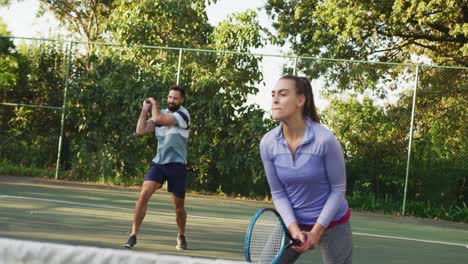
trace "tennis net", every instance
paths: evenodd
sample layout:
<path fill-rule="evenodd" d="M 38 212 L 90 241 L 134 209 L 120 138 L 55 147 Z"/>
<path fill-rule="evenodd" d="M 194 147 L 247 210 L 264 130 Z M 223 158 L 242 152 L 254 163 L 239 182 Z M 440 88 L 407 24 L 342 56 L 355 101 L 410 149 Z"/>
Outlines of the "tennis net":
<path fill-rule="evenodd" d="M 246 262 L 242 262 L 220 259 L 202 258 L 146 253 L 124 250 L 83 246 L 75 246 L 41 242 L 28 241 L 12 239 L 0 238 L 0 263 L 5 264 L 95 264 L 116 264 L 120 263 L 125 264 L 217 264 L 237 264 Z"/>

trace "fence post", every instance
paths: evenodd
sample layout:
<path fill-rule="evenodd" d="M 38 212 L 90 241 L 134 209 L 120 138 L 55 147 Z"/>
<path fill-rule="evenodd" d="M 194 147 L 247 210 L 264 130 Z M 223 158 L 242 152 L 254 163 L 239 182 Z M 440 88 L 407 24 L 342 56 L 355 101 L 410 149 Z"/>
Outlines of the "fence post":
<path fill-rule="evenodd" d="M 177 76 L 177 80 L 176 84 L 179 85 L 180 75 L 181 70 L 182 54 L 182 49 L 179 49 L 179 56 L 178 65 Z"/>
<path fill-rule="evenodd" d="M 294 60 L 293 71 L 293 75 L 296 75 L 296 71 L 297 65 L 298 57 L 295 57 Z"/>
<path fill-rule="evenodd" d="M 402 215 L 405 215 L 406 204 L 407 192 L 409 173 L 411 155 L 412 141 L 413 137 L 414 119 L 416 104 L 416 93 L 418 84 L 419 72 L 419 65 L 417 65 L 416 68 L 416 74 L 415 78 L 413 95 L 412 108 L 411 119 L 409 135 L 408 153 L 407 157 L 406 178 L 405 176 L 404 194 L 402 210 Z"/>
<path fill-rule="evenodd" d="M 66 71 L 65 83 L 64 92 L 63 104 L 62 109 L 61 124 L 59 140 L 57 158 L 56 166 L 55 179 L 58 179 L 58 176 L 60 167 L 60 163 L 62 146 L 64 127 L 65 118 L 66 110 L 67 92 L 68 88 L 70 71 L 71 56 L 71 52 L 73 44 L 73 42 L 70 42 L 68 46 L 67 62 Z"/>

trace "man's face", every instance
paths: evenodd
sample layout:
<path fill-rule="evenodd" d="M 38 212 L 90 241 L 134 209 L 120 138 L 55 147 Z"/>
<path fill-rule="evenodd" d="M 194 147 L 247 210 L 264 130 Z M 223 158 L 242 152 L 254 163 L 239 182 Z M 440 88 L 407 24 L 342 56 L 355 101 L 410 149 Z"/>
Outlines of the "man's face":
<path fill-rule="evenodd" d="M 167 99 L 168 109 L 172 112 L 174 112 L 178 110 L 183 102 L 184 99 L 179 91 L 174 90 L 170 90 Z"/>

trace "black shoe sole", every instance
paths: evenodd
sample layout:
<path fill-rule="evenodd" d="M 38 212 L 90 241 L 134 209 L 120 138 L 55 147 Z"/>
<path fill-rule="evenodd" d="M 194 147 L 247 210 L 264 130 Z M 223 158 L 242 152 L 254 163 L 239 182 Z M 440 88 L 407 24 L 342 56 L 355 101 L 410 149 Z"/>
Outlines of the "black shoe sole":
<path fill-rule="evenodd" d="M 187 250 L 188 247 L 186 246 L 176 246 L 176 249 L 179 250 Z"/>
<path fill-rule="evenodd" d="M 137 240 L 135 235 L 131 235 L 133 236 L 130 236 L 126 244 L 124 244 L 124 248 L 131 249 L 137 244 Z"/>

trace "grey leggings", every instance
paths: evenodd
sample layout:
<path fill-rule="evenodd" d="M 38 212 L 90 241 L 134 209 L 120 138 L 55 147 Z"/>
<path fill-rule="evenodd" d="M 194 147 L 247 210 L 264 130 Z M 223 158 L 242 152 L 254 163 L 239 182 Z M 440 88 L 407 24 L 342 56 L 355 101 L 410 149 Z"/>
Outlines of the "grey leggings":
<path fill-rule="evenodd" d="M 320 249 L 323 261 L 324 264 L 352 264 L 352 235 L 350 223 L 348 220 L 346 223 L 337 225 L 331 228 L 326 230 L 321 237 L 319 244 Z M 295 262 L 299 257 L 301 253 L 298 252 L 288 247 L 284 253 L 278 263 L 281 264 L 291 264 Z"/>

